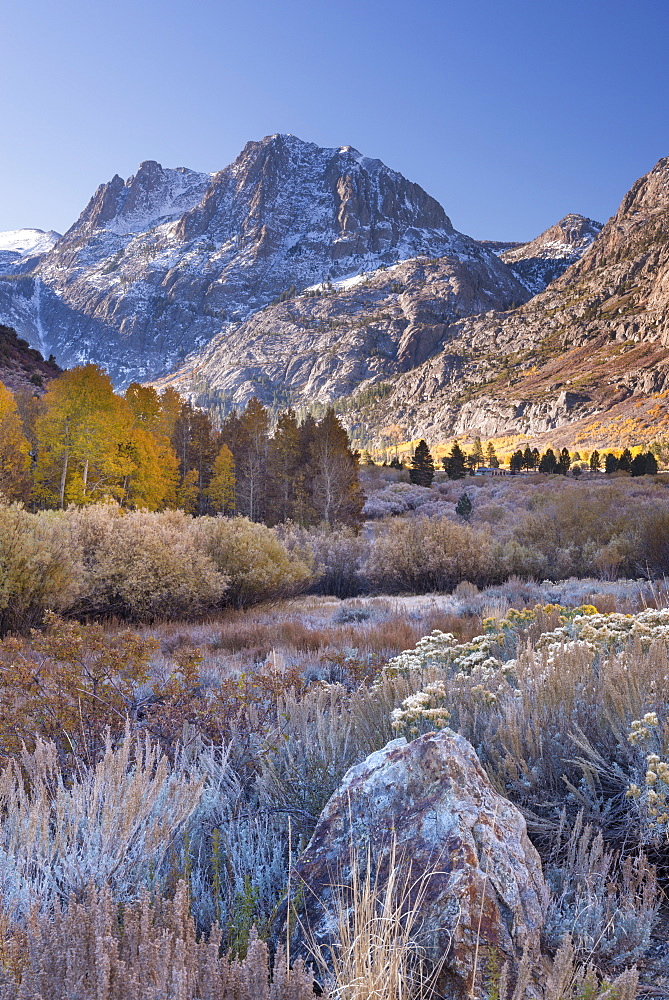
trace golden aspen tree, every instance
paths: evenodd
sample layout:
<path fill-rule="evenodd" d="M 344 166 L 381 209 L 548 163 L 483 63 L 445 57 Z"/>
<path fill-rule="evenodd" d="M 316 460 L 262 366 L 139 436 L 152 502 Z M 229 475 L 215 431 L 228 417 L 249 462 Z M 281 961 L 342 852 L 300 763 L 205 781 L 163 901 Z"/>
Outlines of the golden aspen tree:
<path fill-rule="evenodd" d="M 10 499 L 26 499 L 30 489 L 29 469 L 30 465 L 30 445 L 23 432 L 21 419 L 12 393 L 0 383 L 0 492 Z"/>
<path fill-rule="evenodd" d="M 232 513 L 235 508 L 235 464 L 233 455 L 227 445 L 223 443 L 213 464 L 213 474 L 209 486 L 205 492 L 213 511 L 224 513 Z"/>
<path fill-rule="evenodd" d="M 85 503 L 116 495 L 123 471 L 118 449 L 124 421 L 122 400 L 115 395 L 110 379 L 97 365 L 88 364 L 70 370 L 51 383 L 44 397 L 44 411 L 37 421 L 38 458 L 35 473 L 35 496 L 48 505 L 64 508 L 67 502 Z"/>

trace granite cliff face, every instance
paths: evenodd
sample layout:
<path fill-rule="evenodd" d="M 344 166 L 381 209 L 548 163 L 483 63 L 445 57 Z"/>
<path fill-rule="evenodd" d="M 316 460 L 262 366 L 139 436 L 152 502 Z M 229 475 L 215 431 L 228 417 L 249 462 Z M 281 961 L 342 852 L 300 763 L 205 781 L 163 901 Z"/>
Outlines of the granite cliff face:
<path fill-rule="evenodd" d="M 612 421 L 630 420 L 628 399 L 640 408 L 649 395 L 669 391 L 669 158 L 664 158 L 644 177 L 637 181 L 585 254 L 538 295 L 515 310 L 467 318 L 451 326 L 439 349 L 423 364 L 395 378 L 382 401 L 349 416 L 353 426 L 377 428 L 392 420 L 405 426 L 407 436 L 436 440 L 465 434 L 491 436 L 514 434 L 538 435 L 568 425 L 578 425 L 604 413 Z"/>
<path fill-rule="evenodd" d="M 30 271 L 0 281 L 0 319 L 13 325 L 42 352 L 54 353 L 62 365 L 92 360 L 105 364 L 119 385 L 169 371 L 175 363 L 288 290 L 349 276 L 425 254 L 432 258 L 448 256 L 464 265 L 471 255 L 475 269 L 487 269 L 504 284 L 494 302 L 522 301 L 528 293 L 492 254 L 456 232 L 441 206 L 423 190 L 377 160 L 364 157 L 349 146 L 326 150 L 291 136 L 277 135 L 248 144 L 234 163 L 215 174 L 202 174 L 183 168 L 167 170 L 151 160 L 142 164 L 136 175 L 125 181 L 117 176 L 99 188 L 77 222 Z"/>

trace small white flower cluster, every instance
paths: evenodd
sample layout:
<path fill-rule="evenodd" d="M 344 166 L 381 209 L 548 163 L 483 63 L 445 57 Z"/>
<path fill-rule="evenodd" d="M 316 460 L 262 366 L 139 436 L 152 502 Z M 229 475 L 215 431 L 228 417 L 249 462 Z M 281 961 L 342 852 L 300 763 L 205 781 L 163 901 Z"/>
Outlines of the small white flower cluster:
<path fill-rule="evenodd" d="M 401 708 L 395 709 L 391 715 L 391 725 L 398 730 L 405 730 L 411 735 L 419 735 L 419 722 L 426 721 L 436 729 L 447 727 L 451 717 L 450 713 L 443 703 L 447 696 L 444 684 L 438 682 L 426 686 L 425 690 L 410 696 L 403 701 Z"/>
<path fill-rule="evenodd" d="M 470 673 L 476 666 L 497 670 L 502 666 L 502 660 L 493 654 L 498 652 L 498 636 L 487 634 L 477 636 L 469 642 L 458 644 L 452 634 L 434 630 L 430 635 L 418 640 L 415 649 L 404 651 L 389 661 L 384 672 L 389 676 L 418 672 L 434 667 L 442 668 L 453 667 L 457 672 Z"/>
<path fill-rule="evenodd" d="M 642 649 L 647 650 L 653 642 L 660 640 L 669 641 L 669 609 L 648 609 L 636 615 L 629 615 L 617 613 L 577 615 L 568 622 L 553 631 L 542 635 L 537 644 L 537 649 L 545 649 L 551 646 L 561 646 L 574 641 L 588 644 L 589 648 L 599 651 L 614 652 L 621 651 L 629 642 L 639 642 Z"/>
<path fill-rule="evenodd" d="M 460 649 L 453 633 L 446 633 L 439 630 L 434 630 L 428 635 L 418 640 L 414 649 L 404 651 L 389 661 L 384 670 L 387 675 L 393 676 L 415 672 L 419 672 L 430 666 L 444 667 L 452 664 L 454 650 Z"/>
<path fill-rule="evenodd" d="M 630 783 L 626 793 L 627 798 L 638 800 L 648 817 L 648 825 L 654 834 L 669 834 L 669 760 L 665 759 L 669 753 L 669 747 L 665 747 L 663 757 L 654 752 L 646 755 L 646 769 L 643 779 L 643 788 L 636 783 Z M 628 739 L 631 744 L 642 746 L 651 742 L 660 743 L 659 722 L 656 712 L 649 712 L 644 715 L 642 719 L 633 721 Z"/>

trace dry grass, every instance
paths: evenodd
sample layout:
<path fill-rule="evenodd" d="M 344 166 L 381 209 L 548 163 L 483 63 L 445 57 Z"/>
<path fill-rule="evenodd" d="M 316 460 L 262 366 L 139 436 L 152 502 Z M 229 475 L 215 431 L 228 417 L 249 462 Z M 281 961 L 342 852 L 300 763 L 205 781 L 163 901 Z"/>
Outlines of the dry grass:
<path fill-rule="evenodd" d="M 306 929 L 312 952 L 330 988 L 331 995 L 339 1000 L 425 1000 L 433 996 L 443 961 L 436 964 L 428 962 L 418 942 L 421 926 L 421 910 L 434 872 L 428 872 L 417 878 L 413 877 L 410 861 L 398 855 L 396 845 L 393 841 L 383 868 L 388 875 L 382 882 L 368 850 L 363 860 L 352 844 L 350 855 L 350 877 L 333 886 L 333 901 L 330 919 L 335 929 L 335 941 L 327 948 L 319 945 Z"/>

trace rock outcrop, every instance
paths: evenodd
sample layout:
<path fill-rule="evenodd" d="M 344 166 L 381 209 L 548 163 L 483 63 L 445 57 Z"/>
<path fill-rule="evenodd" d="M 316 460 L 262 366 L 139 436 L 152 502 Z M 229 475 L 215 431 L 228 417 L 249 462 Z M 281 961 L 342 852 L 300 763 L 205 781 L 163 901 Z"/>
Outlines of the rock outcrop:
<path fill-rule="evenodd" d="M 464 237 L 459 237 L 459 254 L 455 254 L 455 242 L 449 254 L 436 260 L 423 256 L 306 291 L 258 311 L 241 324 L 229 324 L 209 345 L 190 356 L 176 372 L 155 382 L 160 387 L 170 385 L 202 406 L 227 407 L 244 404 L 254 395 L 269 405 L 322 403 L 371 388 L 398 372 L 405 372 L 427 360 L 448 335 L 449 327 L 466 315 L 510 307 L 527 298 L 527 292 L 500 261 Z"/>
<path fill-rule="evenodd" d="M 369 850 L 382 898 L 391 844 L 401 865 L 410 865 L 411 883 L 422 894 L 417 938 L 420 947 L 431 960 L 444 962 L 441 978 L 442 996 L 459 1000 L 470 995 L 478 945 L 478 962 L 494 947 L 502 958 L 516 965 L 525 950 L 534 961 L 540 957 L 540 934 L 549 898 L 539 857 L 528 838 L 525 823 L 518 809 L 493 789 L 469 742 L 449 730 L 423 736 L 410 743 L 399 738 L 348 771 L 342 784 L 323 811 L 312 838 L 293 871 L 293 884 L 298 886 L 303 909 L 294 944 L 299 948 L 299 936 L 309 932 L 320 946 L 326 949 L 336 932 L 332 914 L 342 885 L 350 882 L 352 843 L 363 862 Z"/>

